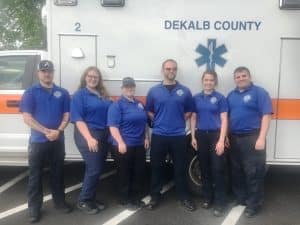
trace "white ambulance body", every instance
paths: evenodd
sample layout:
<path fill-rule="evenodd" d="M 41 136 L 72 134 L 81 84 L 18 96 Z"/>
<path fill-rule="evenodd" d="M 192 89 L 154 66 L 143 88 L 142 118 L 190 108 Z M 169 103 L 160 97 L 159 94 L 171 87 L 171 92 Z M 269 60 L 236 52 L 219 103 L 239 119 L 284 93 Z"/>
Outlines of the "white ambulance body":
<path fill-rule="evenodd" d="M 31 50 L 27 50 L 23 51 L 0 51 L 0 165 L 27 165 L 27 148 L 30 130 L 24 123 L 21 115 L 19 112 L 19 103 L 24 90 L 36 81 L 35 71 L 40 60 L 47 58 L 47 54 L 45 51 Z"/>
<path fill-rule="evenodd" d="M 254 0 L 250 1 L 232 0 L 188 0 L 147 0 L 47 0 L 48 58 L 55 63 L 55 82 L 73 93 L 77 89 L 82 71 L 89 66 L 99 66 L 111 96 L 119 96 L 121 79 L 126 76 L 133 76 L 137 82 L 137 96 L 145 97 L 150 87 L 158 83 L 162 78 L 160 71 L 162 61 L 169 58 L 177 60 L 179 69 L 177 80 L 190 88 L 194 95 L 201 90 L 201 75 L 205 69 L 215 69 L 219 76 L 218 90 L 226 95 L 234 88 L 233 71 L 237 66 L 246 66 L 250 69 L 254 83 L 263 87 L 271 94 L 274 107 L 274 114 L 267 140 L 267 161 L 271 164 L 300 164 L 300 10 L 300 0 Z M 27 147 L 29 130 L 23 123 L 20 115 L 17 111 L 6 113 L 0 104 L 1 113 L 0 118 L 0 158 L 1 164 L 19 165 L 26 164 Z M 66 160 L 80 160 L 81 158 L 74 144 L 73 137 L 73 125 L 70 124 L 66 133 Z M 22 88 L 11 90 L 1 89 L 1 105 L 5 104 L 5 94 L 15 94 L 16 100 L 20 99 Z M 23 156 L 18 158 L 18 154 Z"/>

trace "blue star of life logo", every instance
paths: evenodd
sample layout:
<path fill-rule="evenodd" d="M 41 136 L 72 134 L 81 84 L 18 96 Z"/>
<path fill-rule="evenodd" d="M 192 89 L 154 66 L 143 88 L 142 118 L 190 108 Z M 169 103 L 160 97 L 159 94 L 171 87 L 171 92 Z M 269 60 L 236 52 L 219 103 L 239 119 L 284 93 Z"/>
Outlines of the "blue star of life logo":
<path fill-rule="evenodd" d="M 223 44 L 217 47 L 216 46 L 216 39 L 208 39 L 207 47 L 202 45 L 203 44 L 199 44 L 196 49 L 196 52 L 200 54 L 201 56 L 195 60 L 198 67 L 200 67 L 206 64 L 206 69 L 209 70 L 215 70 L 215 65 L 220 65 L 218 66 L 223 67 L 226 63 L 228 61 L 221 56 L 228 51 L 225 45 Z"/>

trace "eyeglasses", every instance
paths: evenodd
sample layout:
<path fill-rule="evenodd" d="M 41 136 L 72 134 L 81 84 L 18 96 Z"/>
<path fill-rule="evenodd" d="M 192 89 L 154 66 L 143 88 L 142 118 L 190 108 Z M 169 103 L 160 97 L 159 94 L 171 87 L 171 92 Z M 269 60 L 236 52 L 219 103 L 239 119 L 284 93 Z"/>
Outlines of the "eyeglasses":
<path fill-rule="evenodd" d="M 100 78 L 98 76 L 90 75 L 85 76 L 89 79 L 96 79 L 96 80 Z"/>
<path fill-rule="evenodd" d="M 177 71 L 177 70 L 176 66 L 175 68 L 164 68 L 164 70 L 169 71 Z"/>

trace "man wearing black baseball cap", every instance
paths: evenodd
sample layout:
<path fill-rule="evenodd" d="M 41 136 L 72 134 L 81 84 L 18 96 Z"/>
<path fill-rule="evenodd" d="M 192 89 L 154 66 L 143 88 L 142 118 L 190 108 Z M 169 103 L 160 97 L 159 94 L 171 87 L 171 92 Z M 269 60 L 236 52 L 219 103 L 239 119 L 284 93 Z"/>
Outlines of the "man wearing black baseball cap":
<path fill-rule="evenodd" d="M 23 95 L 20 106 L 20 112 L 22 112 L 24 121 L 31 129 L 28 157 L 29 169 L 28 194 L 28 203 L 30 222 L 34 223 L 40 220 L 43 199 L 42 180 L 42 170 L 45 162 L 49 162 L 50 170 L 50 184 L 55 208 L 64 213 L 69 213 L 71 210 L 70 206 L 65 202 L 64 183 L 63 169 L 65 152 L 64 145 L 64 131 L 69 121 L 70 97 L 68 91 L 53 84 L 54 72 L 54 67 L 52 62 L 48 60 L 43 60 L 39 63 L 37 75 L 39 82 L 26 90 Z"/>
<path fill-rule="evenodd" d="M 124 79 L 123 77 L 122 83 L 122 87 L 135 87 L 136 86 L 135 81 L 133 78 L 129 77 L 125 77 Z"/>
<path fill-rule="evenodd" d="M 52 62 L 48 60 L 44 60 L 40 61 L 40 62 L 38 66 L 38 70 L 41 71 L 46 71 L 53 72 L 54 70 L 54 66 Z"/>

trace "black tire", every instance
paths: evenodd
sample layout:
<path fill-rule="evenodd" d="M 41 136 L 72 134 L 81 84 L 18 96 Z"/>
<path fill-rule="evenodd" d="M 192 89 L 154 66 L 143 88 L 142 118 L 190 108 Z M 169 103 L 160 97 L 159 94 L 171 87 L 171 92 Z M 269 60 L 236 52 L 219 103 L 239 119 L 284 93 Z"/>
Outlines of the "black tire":
<path fill-rule="evenodd" d="M 197 155 L 194 150 L 190 147 L 189 146 L 188 155 L 188 159 L 187 174 L 188 186 L 189 190 L 192 194 L 200 196 L 201 194 L 202 183 L 201 176 L 199 161 Z"/>

